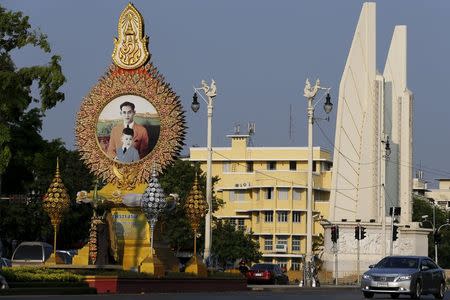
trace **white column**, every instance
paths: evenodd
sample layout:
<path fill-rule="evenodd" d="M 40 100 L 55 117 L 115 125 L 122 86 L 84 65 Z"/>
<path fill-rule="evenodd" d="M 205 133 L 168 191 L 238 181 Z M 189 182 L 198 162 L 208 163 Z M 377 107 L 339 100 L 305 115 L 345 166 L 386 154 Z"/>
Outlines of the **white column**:
<path fill-rule="evenodd" d="M 313 180 L 313 128 L 314 116 L 313 97 L 309 97 L 308 100 L 308 180 L 307 203 L 307 232 L 306 263 L 308 267 L 312 260 L 312 236 L 313 224 L 312 220 L 313 200 L 313 186 L 312 188 Z M 307 286 L 311 286 L 312 278 L 308 276 L 306 284 Z"/>
<path fill-rule="evenodd" d="M 204 261 L 208 261 L 211 253 L 211 245 L 212 241 L 211 228 L 212 204 L 212 142 L 211 143 L 212 136 L 212 123 L 213 109 L 212 98 L 208 95 L 208 101 L 207 114 L 208 118 L 207 135 L 207 150 L 208 154 L 207 161 L 207 174 L 206 195 L 206 199 L 208 206 L 208 212 L 205 217 L 205 238 Z"/>

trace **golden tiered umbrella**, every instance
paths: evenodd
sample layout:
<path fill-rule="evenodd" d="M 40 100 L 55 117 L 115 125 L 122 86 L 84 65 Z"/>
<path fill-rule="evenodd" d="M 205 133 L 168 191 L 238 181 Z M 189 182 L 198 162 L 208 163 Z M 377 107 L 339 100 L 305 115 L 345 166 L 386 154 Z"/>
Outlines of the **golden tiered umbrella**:
<path fill-rule="evenodd" d="M 61 222 L 64 212 L 69 208 L 70 204 L 70 200 L 66 189 L 62 181 L 59 170 L 59 158 L 57 161 L 56 172 L 52 182 L 49 187 L 43 199 L 43 207 L 51 219 L 51 223 L 54 228 L 54 256 L 56 260 L 56 245 L 57 231 L 58 227 Z"/>
<path fill-rule="evenodd" d="M 200 222 L 205 216 L 208 211 L 208 205 L 204 198 L 199 186 L 197 176 L 196 174 L 194 184 L 190 192 L 186 201 L 185 206 L 186 213 L 191 225 L 192 229 L 194 232 L 194 257 L 196 257 L 196 244 L 197 232 L 200 226 Z"/>

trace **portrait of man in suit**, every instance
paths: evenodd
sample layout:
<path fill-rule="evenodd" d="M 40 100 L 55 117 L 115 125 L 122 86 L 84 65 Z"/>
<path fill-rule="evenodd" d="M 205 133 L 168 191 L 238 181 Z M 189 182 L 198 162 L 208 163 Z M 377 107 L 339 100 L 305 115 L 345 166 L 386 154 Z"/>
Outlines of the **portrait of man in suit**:
<path fill-rule="evenodd" d="M 133 95 L 125 95 L 116 98 L 107 105 L 101 112 L 97 126 L 97 135 L 100 148 L 112 159 L 126 163 L 134 162 L 142 159 L 151 152 L 155 145 L 159 136 L 159 125 L 160 127 L 159 117 L 155 109 L 151 103 L 145 99 L 141 97 Z M 138 159 L 135 158 L 137 153 Z"/>

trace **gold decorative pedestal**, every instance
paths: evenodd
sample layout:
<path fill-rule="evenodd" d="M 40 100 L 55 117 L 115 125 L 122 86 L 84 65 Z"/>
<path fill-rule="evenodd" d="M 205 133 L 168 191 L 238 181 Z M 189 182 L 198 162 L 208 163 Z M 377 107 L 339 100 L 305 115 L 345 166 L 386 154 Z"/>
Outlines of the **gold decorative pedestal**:
<path fill-rule="evenodd" d="M 207 277 L 207 271 L 206 266 L 202 261 L 201 259 L 196 256 L 193 256 L 188 262 L 186 266 L 185 271 L 186 273 L 190 273 L 194 274 L 199 277 Z"/>
<path fill-rule="evenodd" d="M 156 255 L 151 255 L 144 259 L 140 265 L 139 270 L 140 273 L 144 273 L 153 274 L 153 275 L 158 277 L 162 277 L 165 275 L 165 271 L 164 264 L 160 261 Z"/>
<path fill-rule="evenodd" d="M 113 220 L 113 231 L 115 232 L 117 241 L 117 249 L 116 249 L 119 259 L 119 263 L 122 264 L 124 270 L 138 270 L 141 264 L 146 258 L 150 256 L 150 242 L 149 244 L 150 234 L 149 227 L 145 216 L 139 207 L 134 207 L 132 208 L 112 208 L 111 212 Z"/>
<path fill-rule="evenodd" d="M 75 265 L 88 265 L 89 263 L 89 244 L 86 244 L 83 248 L 79 249 L 77 254 L 73 257 L 72 264 Z"/>

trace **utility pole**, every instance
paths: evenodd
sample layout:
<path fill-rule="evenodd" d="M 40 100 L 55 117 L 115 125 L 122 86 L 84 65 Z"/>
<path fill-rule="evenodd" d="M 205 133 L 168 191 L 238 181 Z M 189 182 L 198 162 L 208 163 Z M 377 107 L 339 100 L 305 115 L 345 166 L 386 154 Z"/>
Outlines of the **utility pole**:
<path fill-rule="evenodd" d="M 359 224 L 357 225 L 358 231 L 358 236 L 359 238 L 357 240 L 357 277 L 358 275 L 357 283 L 360 284 L 360 248 L 361 230 L 361 225 Z"/>

